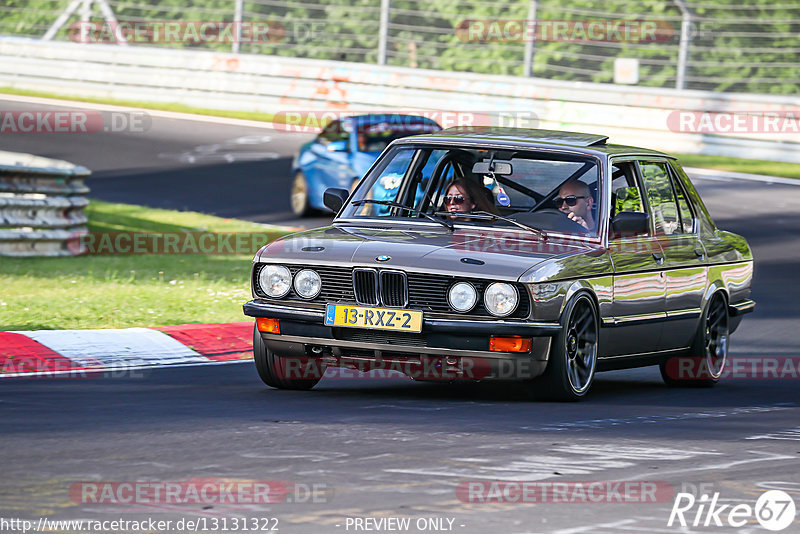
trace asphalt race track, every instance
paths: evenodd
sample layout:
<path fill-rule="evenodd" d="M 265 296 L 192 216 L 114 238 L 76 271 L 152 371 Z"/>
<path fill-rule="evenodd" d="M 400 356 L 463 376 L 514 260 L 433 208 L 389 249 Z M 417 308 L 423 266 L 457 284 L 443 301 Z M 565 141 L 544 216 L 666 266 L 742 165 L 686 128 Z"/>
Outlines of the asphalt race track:
<path fill-rule="evenodd" d="M 202 520 L 206 531 L 246 531 L 233 520 L 254 519 L 287 533 L 386 532 L 534 533 L 705 532 L 766 532 L 752 515 L 739 528 L 703 526 L 711 496 L 718 493 L 717 506 L 729 505 L 718 517 L 725 522 L 732 505 L 753 505 L 765 489 L 783 489 L 800 505 L 800 395 L 797 267 L 800 263 L 800 187 L 725 179 L 695 181 L 718 226 L 746 236 L 756 257 L 753 297 L 758 306 L 732 337 L 731 358 L 781 358 L 794 363 L 794 372 L 772 379 L 728 378 L 712 389 L 669 389 L 654 368 L 598 374 L 590 399 L 577 404 L 527 403 L 514 388 L 489 384 L 451 386 L 392 379 L 326 379 L 310 392 L 277 391 L 262 386 L 251 363 L 121 372 L 93 379 L 6 379 L 0 382 L 0 517 L 99 520 Z M 2 135 L 0 148 L 65 159 L 95 170 L 89 184 L 94 198 L 208 212 L 225 216 L 296 225 L 288 213 L 289 167 L 293 151 L 307 138 L 259 128 L 155 117 L 146 133 Z M 289 492 L 276 504 L 227 503 L 172 504 L 163 500 L 96 504 L 81 494 L 81 482 L 117 487 L 124 482 L 184 483 L 190 480 L 239 482 L 278 481 Z M 596 480 L 647 483 L 670 491 L 629 503 L 614 502 L 614 489 L 602 492 L 608 503 L 564 497 Z M 462 489 L 496 480 L 542 483 L 552 491 L 544 497 L 483 502 L 466 497 Z M 693 493 L 698 501 L 685 515 L 687 527 L 668 524 L 677 492 Z M 0 109 L 32 109 L 32 105 L 0 100 Z M 562 482 L 577 482 L 568 493 L 554 490 Z M 398 522 L 378 522 L 411 517 L 408 529 Z M 783 532 L 800 531 L 799 518 Z M 698 509 L 705 494 L 706 510 Z"/>

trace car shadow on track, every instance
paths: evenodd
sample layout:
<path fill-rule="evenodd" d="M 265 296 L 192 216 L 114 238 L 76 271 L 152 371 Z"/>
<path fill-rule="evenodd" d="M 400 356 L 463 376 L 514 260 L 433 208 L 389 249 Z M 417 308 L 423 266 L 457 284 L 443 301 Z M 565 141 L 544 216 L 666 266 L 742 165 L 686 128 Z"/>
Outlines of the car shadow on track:
<path fill-rule="evenodd" d="M 571 406 L 588 405 L 648 405 L 682 407 L 705 407 L 710 406 L 725 407 L 750 406 L 767 403 L 796 402 L 796 384 L 789 380 L 751 380 L 739 379 L 723 380 L 714 387 L 669 387 L 662 382 L 657 367 L 598 373 L 588 397 L 579 403 L 545 403 L 551 405 Z M 327 403 L 334 399 L 374 402 L 409 401 L 429 403 L 444 402 L 478 402 L 492 404 L 519 403 L 544 404 L 532 398 L 530 385 L 518 382 L 490 382 L 474 383 L 466 382 L 444 383 L 418 382 L 402 379 L 388 380 L 384 379 L 334 380 L 322 380 L 314 390 L 306 392 L 283 392 L 267 388 L 263 395 L 287 394 L 292 396 L 301 395 Z"/>

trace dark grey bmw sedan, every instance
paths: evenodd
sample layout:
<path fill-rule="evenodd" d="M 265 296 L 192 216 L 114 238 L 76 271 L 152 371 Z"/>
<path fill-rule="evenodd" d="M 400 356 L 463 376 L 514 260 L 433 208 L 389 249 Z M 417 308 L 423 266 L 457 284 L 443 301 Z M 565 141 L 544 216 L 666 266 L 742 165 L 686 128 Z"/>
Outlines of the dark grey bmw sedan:
<path fill-rule="evenodd" d="M 754 261 L 745 238 L 716 228 L 694 187 L 674 157 L 655 151 L 611 144 L 601 135 L 555 131 L 501 128 L 459 128 L 396 140 L 383 152 L 355 190 L 329 189 L 324 201 L 337 215 L 330 226 L 293 234 L 266 245 L 254 256 L 252 272 L 252 300 L 244 305 L 245 314 L 255 318 L 254 355 L 259 376 L 269 386 L 288 389 L 310 389 L 332 369 L 397 371 L 418 380 L 522 380 L 537 398 L 578 401 L 588 393 L 597 371 L 659 364 L 663 378 L 670 385 L 714 385 L 724 372 L 730 336 L 755 303 L 749 299 Z"/>

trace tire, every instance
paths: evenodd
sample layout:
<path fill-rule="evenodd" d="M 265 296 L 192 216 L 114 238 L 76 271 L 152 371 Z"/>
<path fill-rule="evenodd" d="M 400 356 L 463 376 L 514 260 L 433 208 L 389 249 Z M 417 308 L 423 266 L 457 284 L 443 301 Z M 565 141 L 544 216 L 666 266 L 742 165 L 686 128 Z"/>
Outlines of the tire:
<path fill-rule="evenodd" d="M 684 378 L 675 375 L 674 366 L 675 362 L 669 364 L 669 360 L 661 362 L 659 366 L 662 378 L 668 386 L 677 387 L 710 387 L 715 385 L 724 371 L 727 359 L 730 332 L 729 327 L 729 318 L 726 298 L 723 293 L 718 291 L 712 297 L 707 304 L 698 327 L 689 356 L 693 360 L 692 365 L 693 372 L 690 377 Z"/>
<path fill-rule="evenodd" d="M 299 171 L 295 173 L 292 185 L 290 197 L 290 202 L 293 213 L 299 217 L 304 217 L 310 214 L 311 210 L 309 202 L 309 195 L 308 184 L 306 179 L 302 172 Z"/>
<path fill-rule="evenodd" d="M 594 302 L 588 294 L 580 293 L 570 300 L 562 314 L 560 333 L 555 338 L 551 347 L 548 363 L 544 373 L 532 381 L 532 394 L 539 400 L 576 401 L 583 399 L 588 393 L 593 382 L 597 362 L 599 321 Z"/>
<path fill-rule="evenodd" d="M 270 350 L 264 343 L 258 330 L 254 327 L 253 345 L 255 366 L 262 381 L 268 386 L 279 389 L 298 390 L 308 390 L 312 388 L 319 382 L 320 378 L 304 379 L 298 379 L 284 378 L 286 375 L 286 359 L 279 356 Z"/>

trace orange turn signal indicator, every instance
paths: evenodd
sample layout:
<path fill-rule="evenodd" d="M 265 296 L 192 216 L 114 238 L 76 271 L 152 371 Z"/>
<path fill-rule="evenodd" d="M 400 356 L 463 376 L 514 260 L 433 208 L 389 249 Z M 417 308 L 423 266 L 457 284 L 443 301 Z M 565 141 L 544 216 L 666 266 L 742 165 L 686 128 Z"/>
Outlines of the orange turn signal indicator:
<path fill-rule="evenodd" d="M 260 317 L 256 318 L 256 322 L 257 328 L 260 332 L 276 334 L 280 334 L 280 328 L 279 319 L 271 318 L 266 318 Z"/>
<path fill-rule="evenodd" d="M 492 351 L 503 352 L 526 353 L 531 351 L 532 345 L 532 339 L 515 336 L 497 336 L 491 335 L 489 343 L 489 350 Z"/>

